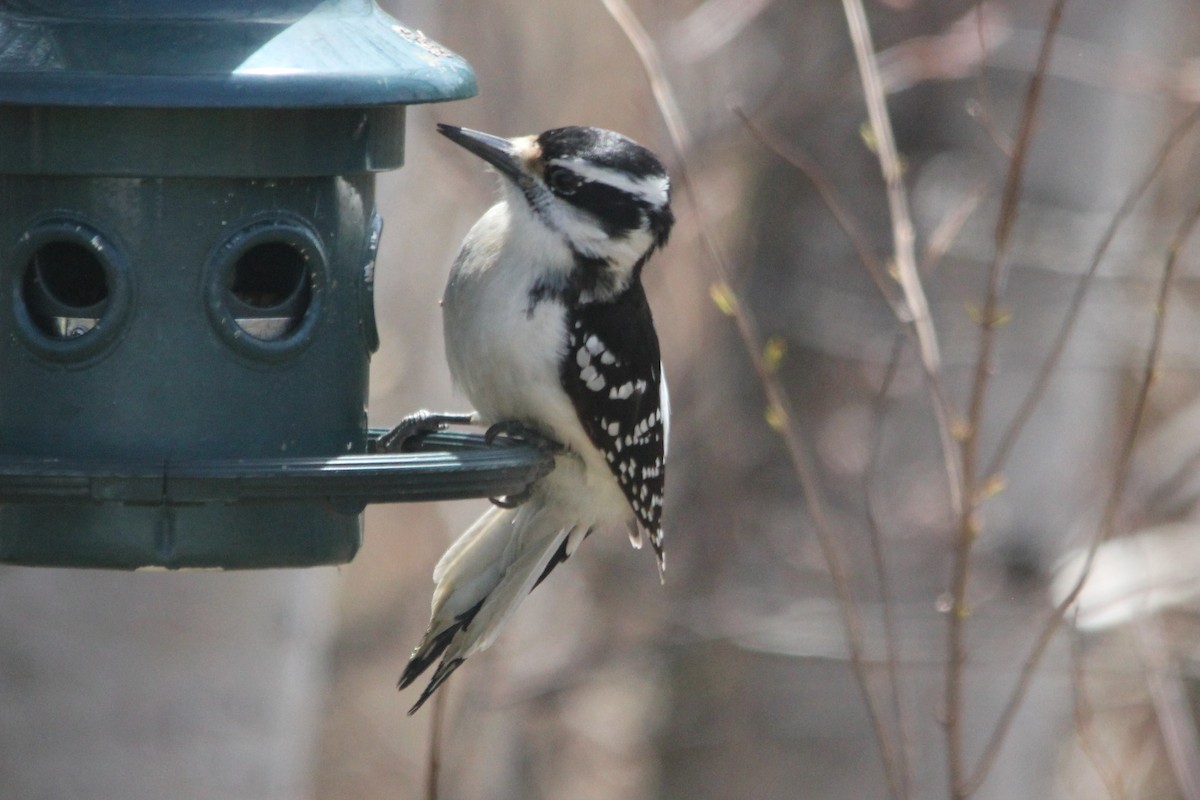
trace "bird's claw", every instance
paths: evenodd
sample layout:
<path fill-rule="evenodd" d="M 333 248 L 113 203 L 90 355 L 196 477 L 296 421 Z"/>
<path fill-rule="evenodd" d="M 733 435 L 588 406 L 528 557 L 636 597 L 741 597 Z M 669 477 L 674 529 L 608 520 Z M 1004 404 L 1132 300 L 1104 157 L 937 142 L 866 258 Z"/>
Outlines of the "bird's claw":
<path fill-rule="evenodd" d="M 505 420 L 493 424 L 485 431 L 484 438 L 487 444 L 493 444 L 496 438 L 501 435 L 519 442 L 527 444 L 547 453 L 560 453 L 566 449 L 562 444 L 548 437 L 516 420 Z"/>
<path fill-rule="evenodd" d="M 453 424 L 471 424 L 475 419 L 475 415 L 469 414 L 434 412 L 423 409 L 405 417 L 391 431 L 378 438 L 376 445 L 376 451 L 381 453 L 404 452 L 408 450 L 411 441 L 419 436 L 444 430 Z"/>
<path fill-rule="evenodd" d="M 484 434 L 485 443 L 491 445 L 500 434 L 511 439 L 534 447 L 544 453 L 558 454 L 567 450 L 562 444 L 515 420 L 504 420 L 491 425 Z M 490 498 L 491 503 L 501 508 L 510 509 L 518 507 L 529 500 L 533 491 L 532 483 L 518 494 Z"/>
<path fill-rule="evenodd" d="M 528 501 L 532 494 L 532 485 L 515 495 L 509 495 L 501 497 L 493 497 L 489 498 L 490 502 L 496 506 L 503 509 L 513 509 L 518 507 Z"/>

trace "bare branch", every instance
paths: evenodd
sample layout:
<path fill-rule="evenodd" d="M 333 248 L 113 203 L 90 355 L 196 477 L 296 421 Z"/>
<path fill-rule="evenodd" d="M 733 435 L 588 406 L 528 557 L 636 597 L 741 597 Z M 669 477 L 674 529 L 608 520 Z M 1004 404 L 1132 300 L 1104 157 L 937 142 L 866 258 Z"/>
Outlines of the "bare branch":
<path fill-rule="evenodd" d="M 874 476 L 878 463 L 887 395 L 898 369 L 903 353 L 905 338 L 897 334 L 894 342 L 891 356 L 875 402 L 874 417 L 878 422 L 875 428 L 871 450 L 871 460 L 864 474 L 863 492 L 873 564 L 879 581 L 880 600 L 882 611 L 885 648 L 885 668 L 892 701 L 892 713 L 899 738 L 900 776 L 901 797 L 910 797 L 912 778 L 908 744 L 913 738 L 908 734 L 911 729 L 902 694 L 898 671 L 899 658 L 898 645 L 900 636 L 893 611 L 891 585 L 878 517 L 874 508 Z"/>
<path fill-rule="evenodd" d="M 910 318 L 902 297 L 898 297 L 894 289 L 895 283 L 887 273 L 887 266 L 870 248 L 867 237 L 817 163 L 793 143 L 786 142 L 754 121 L 741 108 L 734 108 L 733 113 L 740 119 L 747 129 L 764 148 L 797 170 L 809 180 L 849 241 L 880 293 L 891 308 L 895 316 L 903 322 Z"/>
<path fill-rule="evenodd" d="M 910 317 L 901 321 L 910 323 L 917 340 L 919 357 L 932 393 L 932 405 L 943 455 L 944 466 L 948 477 L 951 508 L 957 516 L 964 505 L 963 487 L 968 485 L 963 479 L 962 469 L 953 440 L 953 425 L 941 378 L 941 367 L 938 341 L 917 267 L 914 230 L 903 180 L 903 172 L 887 107 L 884 90 L 865 12 L 861 0 L 842 0 L 862 84 L 869 117 L 876 139 L 878 156 L 886 187 L 892 225 L 895 272 L 906 300 Z"/>
<path fill-rule="evenodd" d="M 978 101 L 973 115 L 996 147 L 1005 157 L 1011 159 L 1012 155 L 1012 143 L 997 130 L 994 122 L 993 105 L 986 72 L 991 52 L 987 45 L 987 31 L 984 24 L 985 16 L 982 3 L 976 18 L 976 30 L 981 56 L 976 82 Z"/>
<path fill-rule="evenodd" d="M 426 788 L 425 795 L 426 800 L 438 800 L 441 758 L 442 732 L 445 709 L 445 698 L 447 694 L 444 690 L 435 694 L 432 700 L 432 716 L 429 734 L 429 746 L 427 760 Z"/>
<path fill-rule="evenodd" d="M 1118 232 L 1150 187 L 1161 173 L 1171 154 L 1200 118 L 1200 108 L 1192 112 L 1173 129 L 1161 147 L 1145 176 L 1128 194 L 1098 244 L 1087 270 L 1081 278 L 1073 294 L 1061 326 L 1054 339 L 1048 355 L 1041 365 L 1032 386 L 1001 437 L 997 450 L 983 474 L 994 477 L 1001 472 L 1012 450 L 1054 375 L 1100 266 Z"/>
<path fill-rule="evenodd" d="M 1011 236 L 1016 221 L 1026 159 L 1033 137 L 1034 125 L 1047 69 L 1066 0 L 1055 0 L 1046 23 L 1036 69 L 1030 81 L 1002 195 L 995 235 L 995 250 L 989 271 L 981 324 L 981 334 L 962 442 L 963 493 L 966 497 L 955 550 L 951 589 L 952 605 L 948 619 L 948 644 L 945 693 L 945 730 L 950 798 L 958 800 L 968 797 L 974 790 L 967 785 L 962 736 L 962 714 L 963 668 L 967 658 L 965 641 L 966 621 L 969 614 L 967 599 L 973 549 L 981 525 L 977 516 L 981 486 L 978 480 L 978 464 L 986 394 L 993 367 L 993 352 L 999 307 L 1006 287 Z"/>
<path fill-rule="evenodd" d="M 895 746 L 873 693 L 863 656 L 861 617 L 851 590 L 848 573 L 836 544 L 834 532 L 825 512 L 825 505 L 816 472 L 801 436 L 789 400 L 774 371 L 765 363 L 761 336 L 752 315 L 737 299 L 728 280 L 727 262 L 705 224 L 699 224 L 700 238 L 717 278 L 717 294 L 723 299 L 722 308 L 733 320 L 740 339 L 763 389 L 772 426 L 782 438 L 801 489 L 820 550 L 828 568 L 841 610 L 851 665 L 878 743 L 891 796 L 901 798 L 899 770 Z M 627 37 L 642 63 L 659 110 L 665 121 L 675 153 L 684 194 L 699 220 L 707 219 L 700 196 L 691 183 L 686 164 L 690 137 L 652 39 L 624 0 L 602 0 L 605 8 Z"/>
<path fill-rule="evenodd" d="M 876 137 L 878 155 L 886 186 L 892 225 L 894 254 L 897 277 L 905 296 L 912 322 L 917 334 L 921 359 L 928 373 L 937 374 L 940 370 L 940 352 L 927 301 L 917 270 L 914 230 L 903 180 L 903 172 L 886 106 L 886 98 L 864 9 L 861 0 L 844 0 L 843 4 L 862 82 L 870 122 Z"/>
<path fill-rule="evenodd" d="M 786 143 L 754 122 L 742 110 L 734 108 L 734 112 L 763 146 L 803 174 L 816 188 L 822 200 L 854 247 L 861 261 L 896 317 L 919 347 L 919 334 L 906 307 L 891 288 L 893 284 L 884 265 L 867 244 L 867 238 L 817 164 L 793 144 Z M 940 442 L 952 509 L 956 515 L 961 507 L 961 477 L 957 459 L 957 446 L 951 433 L 949 406 L 939 371 L 929 371 L 929 364 L 922 363 Z M 969 212 L 947 230 L 939 229 L 946 247 L 965 221 Z M 941 255 L 930 251 L 930 258 L 937 258 Z M 978 202 L 977 198 L 974 203 L 967 204 L 972 210 Z"/>
<path fill-rule="evenodd" d="M 1154 328 L 1129 426 L 1120 448 L 1111 486 L 1097 532 L 1090 545 L 1080 574 L 1069 591 L 1052 611 L 1023 666 L 1015 687 L 997 723 L 974 772 L 964 788 L 966 797 L 982 782 L 999 752 L 1012 722 L 1026 695 L 1033 677 L 1049 644 L 1086 583 L 1099 546 L 1113 534 L 1117 515 L 1128 482 L 1134 447 L 1142 429 L 1151 388 L 1154 382 L 1164 338 L 1167 307 L 1180 253 L 1191 236 L 1200 217 L 1200 204 L 1186 216 L 1169 244 L 1154 311 Z"/>

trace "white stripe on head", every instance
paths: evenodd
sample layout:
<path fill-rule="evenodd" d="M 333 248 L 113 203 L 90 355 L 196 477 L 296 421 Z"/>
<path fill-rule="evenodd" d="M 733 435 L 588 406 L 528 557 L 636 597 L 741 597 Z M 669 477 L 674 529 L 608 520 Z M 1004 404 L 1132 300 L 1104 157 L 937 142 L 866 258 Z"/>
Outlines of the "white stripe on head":
<path fill-rule="evenodd" d="M 669 178 L 665 175 L 651 175 L 643 177 L 632 177 L 627 172 L 602 166 L 586 160 L 577 158 L 553 159 L 550 163 L 567 167 L 585 180 L 606 184 L 638 198 L 655 208 L 660 208 L 667 205 L 669 198 Z"/>

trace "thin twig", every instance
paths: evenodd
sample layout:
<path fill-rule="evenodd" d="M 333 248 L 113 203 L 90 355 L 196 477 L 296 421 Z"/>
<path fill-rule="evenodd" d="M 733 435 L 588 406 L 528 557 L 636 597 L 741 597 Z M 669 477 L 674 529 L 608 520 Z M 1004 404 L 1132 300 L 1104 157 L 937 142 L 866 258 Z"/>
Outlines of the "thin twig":
<path fill-rule="evenodd" d="M 989 54 L 985 21 L 984 2 L 977 7 L 976 28 L 981 54 L 979 68 L 977 72 L 976 87 L 979 98 L 977 102 L 978 114 L 977 119 L 985 132 L 999 151 L 1007 158 L 1012 158 L 1012 144 L 1005 139 L 994 124 L 992 112 L 993 105 L 987 80 L 987 73 Z"/>
<path fill-rule="evenodd" d="M 445 690 L 436 693 L 432 700 L 432 717 L 430 725 L 425 800 L 438 800 L 441 757 L 442 732 L 445 709 L 445 699 L 447 692 Z"/>
<path fill-rule="evenodd" d="M 888 274 L 887 266 L 871 249 L 866 235 L 841 199 L 836 190 L 817 163 L 793 143 L 783 141 L 778 135 L 765 129 L 751 118 L 740 108 L 735 107 L 731 110 L 765 149 L 799 171 L 813 186 L 838 225 L 846 236 L 882 296 L 898 319 L 905 322 L 910 316 L 902 297 L 896 297 L 895 283 Z"/>
<path fill-rule="evenodd" d="M 1011 242 L 1023 181 L 1025 160 L 1033 138 L 1034 126 L 1047 67 L 1066 0 L 1056 0 L 1050 11 L 1036 68 L 1029 85 L 1002 195 L 995 235 L 995 251 L 989 271 L 981 323 L 981 336 L 962 439 L 963 492 L 966 498 L 960 521 L 958 540 L 954 551 L 951 590 L 952 605 L 948 616 L 947 657 L 944 708 L 944 730 L 946 739 L 949 791 L 952 800 L 962 800 L 972 794 L 965 781 L 966 769 L 963 753 L 962 710 L 963 674 L 967 656 L 965 634 L 969 611 L 967 600 L 973 550 L 979 531 L 978 507 L 981 500 L 981 487 L 977 480 L 985 398 L 993 368 L 993 352 L 1000 305 L 1006 286 Z"/>
<path fill-rule="evenodd" d="M 1080 574 L 1069 591 L 1052 611 L 1023 666 L 1014 689 L 970 778 L 964 787 L 967 796 L 981 783 L 996 758 L 1042 658 L 1065 616 L 1078 597 L 1087 580 L 1099 546 L 1113 535 L 1118 512 L 1128 482 L 1134 447 L 1143 426 L 1149 395 L 1156 375 L 1164 337 L 1167 306 L 1179 256 L 1185 243 L 1189 240 L 1200 216 L 1200 204 L 1186 216 L 1168 246 L 1167 256 L 1154 309 L 1154 328 L 1129 426 L 1118 454 L 1113 480 L 1096 535 L 1090 543 Z"/>
<path fill-rule="evenodd" d="M 700 239 L 715 273 L 724 308 L 733 320 L 740 339 L 763 389 L 772 426 L 782 438 L 801 489 L 818 544 L 830 574 L 841 612 L 851 665 L 878 743 L 891 795 L 899 799 L 899 769 L 894 745 L 872 691 L 863 655 L 861 618 L 825 507 L 816 473 L 800 433 L 786 393 L 763 355 L 762 338 L 750 313 L 737 299 L 731 288 L 726 260 L 704 224 L 699 224 Z M 691 184 L 686 157 L 690 149 L 690 137 L 652 39 L 624 0 L 602 0 L 605 8 L 619 26 L 639 57 L 675 150 L 677 169 L 684 195 L 699 220 L 707 219 L 700 196 Z"/>
<path fill-rule="evenodd" d="M 891 355 L 876 398 L 873 418 L 878 420 L 872 439 L 871 458 L 863 477 L 863 494 L 873 565 L 878 578 L 883 622 L 885 650 L 885 667 L 892 703 L 892 712 L 899 738 L 900 778 L 901 798 L 910 798 L 912 776 L 908 743 L 913 740 L 909 733 L 911 728 L 903 697 L 898 671 L 900 660 L 898 649 L 900 636 L 892 606 L 892 594 L 881 528 L 874 507 L 874 476 L 878 466 L 887 396 L 898 369 L 904 351 L 905 337 L 896 335 Z"/>
<path fill-rule="evenodd" d="M 869 119 L 875 135 L 879 160 L 885 182 L 892 224 L 894 257 L 897 277 L 905 296 L 919 342 L 921 359 L 928 372 L 935 374 L 940 371 L 940 353 L 927 302 L 917 271 L 914 230 L 903 180 L 903 170 L 896 146 L 865 10 L 860 0 L 844 0 L 843 5 L 862 83 Z"/>
<path fill-rule="evenodd" d="M 754 122 L 740 109 L 736 108 L 732 110 L 742 121 L 748 130 L 765 148 L 799 171 L 811 182 L 839 226 L 846 235 L 866 269 L 895 316 L 920 348 L 920 335 L 906 306 L 896 297 L 885 266 L 867 244 L 867 238 L 856 221 L 816 163 L 794 145 L 783 141 Z M 949 407 L 940 372 L 930 370 L 931 365 L 922 363 L 935 419 L 935 427 L 939 434 L 951 508 L 957 516 L 961 503 L 961 478 L 957 460 L 957 447 L 951 432 Z"/>
<path fill-rule="evenodd" d="M 886 187 L 893 238 L 893 254 L 896 276 L 907 302 L 911 323 L 918 342 L 918 353 L 933 395 L 933 407 L 949 482 L 951 506 L 957 515 L 963 504 L 961 466 L 955 454 L 950 416 L 941 381 L 941 359 L 937 337 L 917 267 L 914 227 L 908 205 L 907 194 L 903 181 L 903 167 L 899 156 L 866 14 L 861 0 L 842 0 L 862 84 L 868 115 L 876 141 L 876 150 Z"/>
<path fill-rule="evenodd" d="M 898 310 L 890 291 L 890 283 L 882 279 L 884 267 L 866 243 L 866 237 L 817 164 L 793 144 L 785 142 L 753 121 L 738 107 L 734 111 L 754 137 L 768 150 L 801 172 L 814 186 L 826 206 L 855 249 L 859 257 L 899 320 L 903 323 L 907 317 Z M 965 202 L 939 225 L 932 236 L 921 265 L 921 272 L 930 269 L 937 263 L 979 203 L 987 187 L 982 181 L 969 194 Z M 941 387 L 940 375 L 926 373 L 933 390 L 933 406 L 939 411 L 937 428 L 941 432 L 949 433 L 947 406 Z M 867 513 L 875 556 L 875 566 L 882 583 L 886 587 L 886 573 L 879 548 L 878 525 L 868 496 Z M 901 738 L 901 754 L 907 726 L 899 697 L 893 694 L 894 713 Z M 946 450 L 952 452 L 946 463 L 952 486 L 957 491 L 960 479 L 955 473 L 952 441 L 948 434 L 944 440 Z M 894 654 L 889 651 L 889 679 L 894 693 L 899 691 L 895 670 Z M 910 781 L 907 759 L 902 756 L 902 790 L 906 792 Z M 895 354 L 889 364 L 884 393 L 898 365 Z M 885 619 L 889 648 L 895 640 L 890 623 Z M 915 338 L 912 326 L 907 324 L 904 329 Z M 885 618 L 889 611 L 885 605 Z"/>
<path fill-rule="evenodd" d="M 998 477 L 1022 432 L 1040 401 L 1055 373 L 1101 263 L 1120 229 L 1162 171 L 1175 148 L 1200 119 L 1200 108 L 1192 112 L 1173 129 L 1159 150 L 1148 172 L 1127 196 L 1111 221 L 1094 252 L 1089 266 L 1077 285 L 1062 323 L 1029 391 L 1001 437 L 995 453 L 983 474 L 990 478 Z"/>

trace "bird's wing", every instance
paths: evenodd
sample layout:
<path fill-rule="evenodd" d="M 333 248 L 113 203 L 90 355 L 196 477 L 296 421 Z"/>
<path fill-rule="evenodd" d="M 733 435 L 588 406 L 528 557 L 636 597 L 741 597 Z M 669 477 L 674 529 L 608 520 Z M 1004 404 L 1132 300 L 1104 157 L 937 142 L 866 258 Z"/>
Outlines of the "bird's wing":
<path fill-rule="evenodd" d="M 636 283 L 613 301 L 589 303 L 571 310 L 567 321 L 568 347 L 561 364 L 560 379 L 590 440 L 602 453 L 629 502 L 639 524 L 647 532 L 662 567 L 662 511 L 669 408 L 658 343 L 648 302 L 640 283 Z"/>

